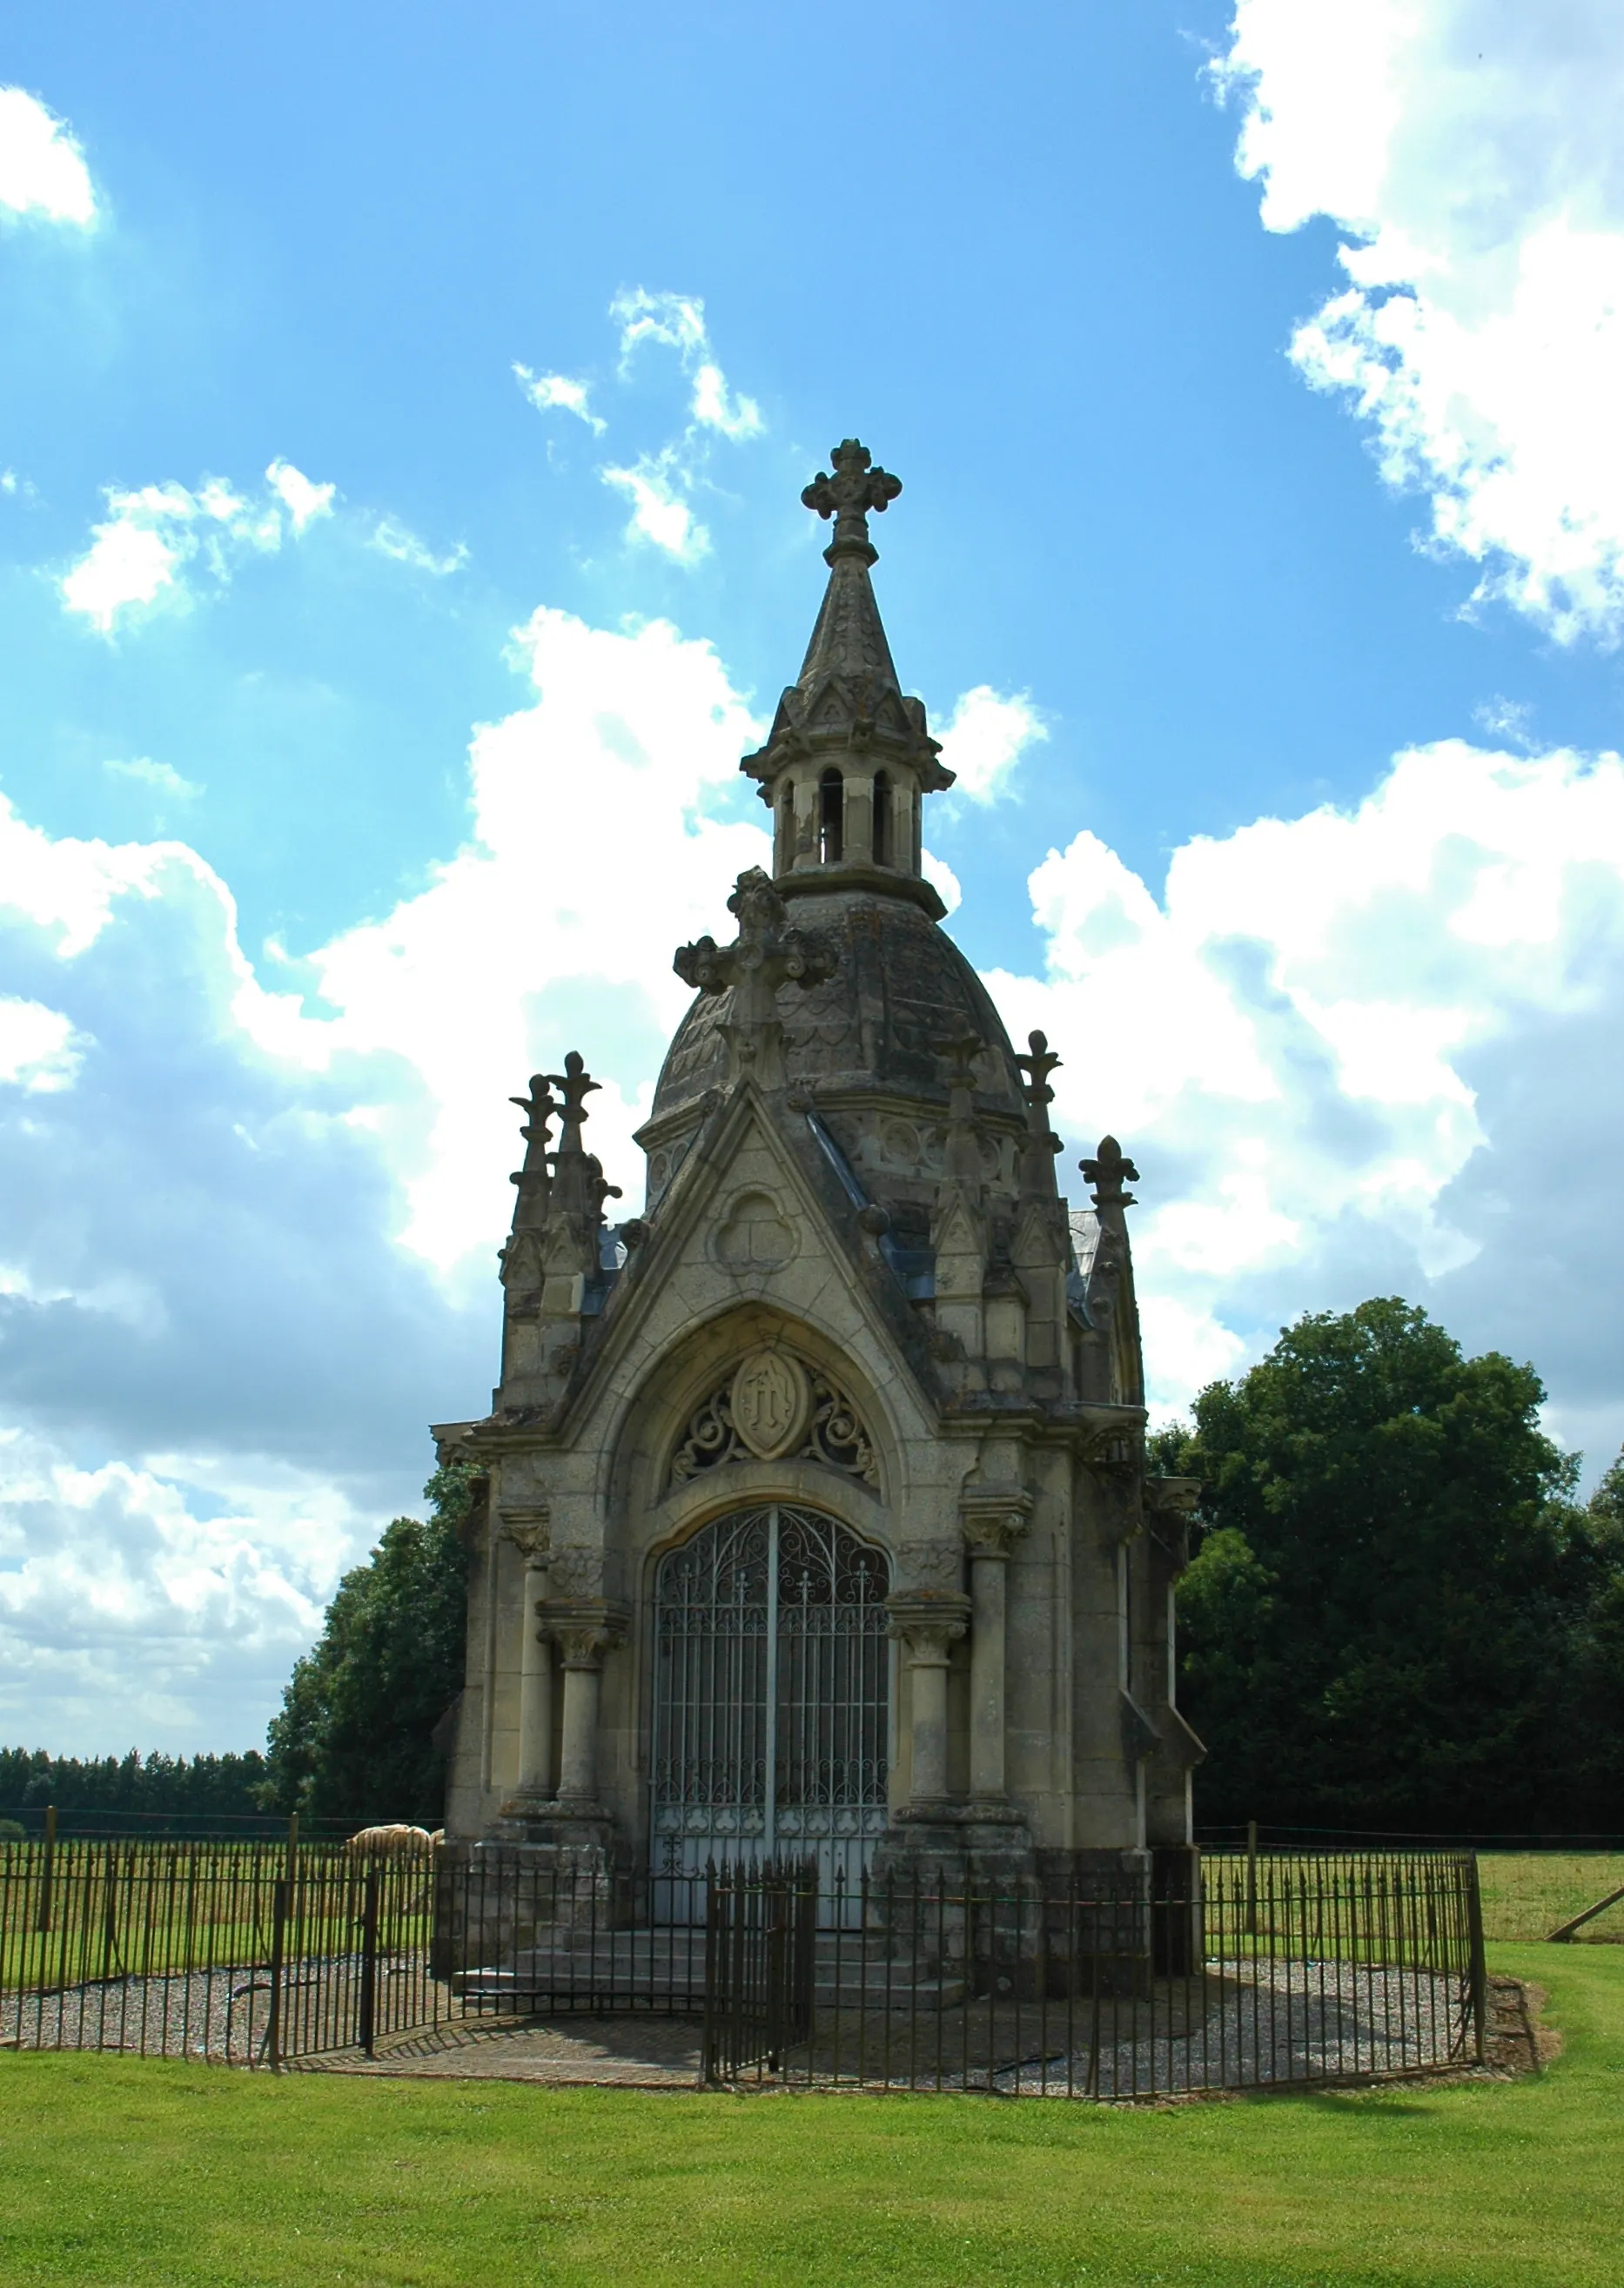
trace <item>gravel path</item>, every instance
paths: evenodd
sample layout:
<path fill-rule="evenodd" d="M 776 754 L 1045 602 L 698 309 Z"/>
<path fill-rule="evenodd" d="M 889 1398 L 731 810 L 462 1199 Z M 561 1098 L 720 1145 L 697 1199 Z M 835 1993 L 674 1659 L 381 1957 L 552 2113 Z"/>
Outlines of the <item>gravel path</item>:
<path fill-rule="evenodd" d="M 1114 2099 L 1401 2073 L 1471 2062 L 1469 2032 L 1462 2030 L 1459 1987 L 1455 1979 L 1418 1970 L 1383 1970 L 1349 1963 L 1281 1960 L 1208 1965 L 1209 2003 L 1182 2033 L 1112 2043 L 1106 2023 L 1096 2060 L 1087 2048 L 1022 2062 L 993 2074 L 993 2086 L 1009 2093 L 1063 2095 L 1075 2093 Z"/>
<path fill-rule="evenodd" d="M 994 2089 L 1007 2094 L 1130 2098 L 1412 2071 L 1470 2062 L 1456 1981 L 1421 1971 L 1377 1970 L 1345 1963 L 1283 1960 L 1208 1964 L 1206 1982 L 1181 1982 L 1179 2022 L 1147 2025 L 1147 2005 L 1102 2003 L 1096 2046 L 1079 2041 L 1093 2006 L 1078 2005 L 1071 2046 L 1009 2060 L 942 2078 L 941 2087 Z M 420 1963 L 394 1966 L 411 1982 L 391 1996 L 387 1965 L 380 1966 L 378 2055 L 368 2062 L 354 2046 L 357 1957 L 310 1959 L 291 1967 L 283 1990 L 283 2054 L 304 2069 L 378 2074 L 692 2086 L 700 2069 L 697 2022 L 651 2014 L 555 2016 L 543 2022 L 459 2016 L 456 1999 L 423 1983 Z M 42 1996 L 0 1995 L 0 2045 L 10 2047 L 86 2049 L 259 2065 L 266 2057 L 270 1980 L 264 1964 L 166 1976 L 108 1980 Z M 391 2035 L 385 2030 L 417 2008 L 443 2012 L 440 2023 Z M 868 2079 L 854 2055 L 841 2059 L 844 2078 Z M 811 2064 L 812 2082 L 827 2078 L 828 2057 Z"/>

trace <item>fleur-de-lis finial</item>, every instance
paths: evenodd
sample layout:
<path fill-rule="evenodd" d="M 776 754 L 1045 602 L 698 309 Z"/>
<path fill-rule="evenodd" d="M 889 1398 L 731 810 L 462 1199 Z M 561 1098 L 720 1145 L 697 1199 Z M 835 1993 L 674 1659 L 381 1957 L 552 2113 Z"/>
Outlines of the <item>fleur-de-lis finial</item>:
<path fill-rule="evenodd" d="M 876 554 L 869 540 L 867 513 L 883 512 L 902 490 L 900 479 L 873 464 L 871 452 L 856 439 L 847 439 L 831 451 L 832 472 L 823 472 L 802 490 L 802 503 L 824 519 L 834 518 L 835 528 L 828 556 L 853 548 L 861 549 L 871 562 Z"/>
<path fill-rule="evenodd" d="M 1045 1107 L 1054 1101 L 1054 1091 L 1047 1085 L 1049 1074 L 1063 1063 L 1058 1055 L 1049 1051 L 1047 1037 L 1040 1029 L 1029 1034 L 1029 1053 L 1016 1053 L 1015 1062 L 1027 1076 L 1026 1095 L 1030 1107 Z"/>
<path fill-rule="evenodd" d="M 589 1076 L 581 1053 L 572 1051 L 566 1055 L 564 1073 L 544 1076 L 548 1084 L 560 1090 L 562 1099 L 559 1153 L 567 1156 L 582 1151 L 581 1128 L 588 1115 L 584 1100 L 588 1093 L 596 1092 L 601 1085 Z"/>
<path fill-rule="evenodd" d="M 1109 1134 L 1101 1140 L 1095 1156 L 1085 1158 L 1079 1164 L 1091 1191 L 1096 1209 L 1124 1207 L 1135 1204 L 1133 1196 L 1125 1190 L 1125 1183 L 1139 1181 L 1139 1173 L 1132 1160 L 1124 1155 L 1117 1140 Z"/>

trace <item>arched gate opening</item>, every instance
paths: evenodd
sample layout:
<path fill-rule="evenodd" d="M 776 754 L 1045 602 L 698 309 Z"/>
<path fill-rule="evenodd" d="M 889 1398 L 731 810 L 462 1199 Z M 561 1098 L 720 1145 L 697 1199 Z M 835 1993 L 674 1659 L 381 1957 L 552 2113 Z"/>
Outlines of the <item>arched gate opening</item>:
<path fill-rule="evenodd" d="M 890 1665 L 885 1601 L 889 1584 L 888 1559 L 827 1515 L 776 1503 L 738 1510 L 714 1521 L 660 1561 L 655 1593 L 651 1869 L 656 1877 L 701 1874 L 707 1864 L 771 1855 L 817 1857 L 821 1888 L 842 1878 L 854 1888 L 886 1828 Z"/>

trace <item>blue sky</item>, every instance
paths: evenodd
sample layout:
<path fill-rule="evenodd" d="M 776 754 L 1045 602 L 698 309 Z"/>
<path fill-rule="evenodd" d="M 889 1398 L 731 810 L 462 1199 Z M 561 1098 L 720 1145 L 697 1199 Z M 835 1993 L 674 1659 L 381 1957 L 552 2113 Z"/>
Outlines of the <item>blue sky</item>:
<path fill-rule="evenodd" d="M 593 1140 L 634 1195 L 633 1128 L 681 1001 L 669 948 L 719 920 L 762 815 L 735 763 L 800 661 L 823 575 L 800 487 L 853 431 L 904 478 L 876 577 L 896 655 L 962 776 L 927 829 L 959 933 L 1017 1029 L 1044 1023 L 1066 1059 L 1057 1108 L 1079 1151 L 1111 1126 L 1145 1171 L 1136 1236 L 1152 1377 L 1165 1409 L 1247 1362 L 1296 1312 L 1397 1290 L 1546 1375 L 1554 1430 L 1599 1469 L 1624 1439 L 1624 1283 L 1612 1199 L 1624 960 L 1620 630 L 1624 629 L 1624 177 L 1613 149 L 1624 28 L 1601 0 L 1284 0 L 1027 8 L 167 7 L 159 23 L 72 2 L 12 28 L 0 78 L 0 1732 L 63 1749 L 249 1744 L 341 1569 L 421 1482 L 426 1421 L 479 1410 L 493 1373 L 513 1086 L 573 1045 L 606 1077 Z"/>

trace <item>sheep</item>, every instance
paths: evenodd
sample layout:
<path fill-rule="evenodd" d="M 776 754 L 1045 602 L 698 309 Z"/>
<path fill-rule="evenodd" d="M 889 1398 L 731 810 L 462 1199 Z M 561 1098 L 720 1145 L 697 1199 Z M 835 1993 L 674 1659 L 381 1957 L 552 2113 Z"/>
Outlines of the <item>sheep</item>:
<path fill-rule="evenodd" d="M 358 1855 L 404 1855 L 432 1848 L 433 1840 L 428 1831 L 403 1822 L 367 1826 L 351 1836 L 345 1846 L 347 1852 Z"/>

